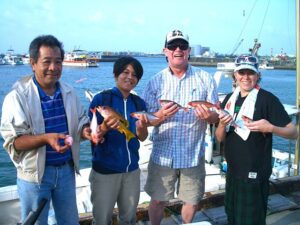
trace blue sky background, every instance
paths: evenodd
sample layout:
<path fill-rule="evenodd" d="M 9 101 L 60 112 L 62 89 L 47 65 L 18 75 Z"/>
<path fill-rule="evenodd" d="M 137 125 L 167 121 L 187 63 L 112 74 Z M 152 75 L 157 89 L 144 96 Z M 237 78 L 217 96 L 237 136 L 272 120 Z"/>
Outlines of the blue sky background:
<path fill-rule="evenodd" d="M 253 46 L 253 39 L 257 37 L 262 45 L 259 51 L 260 55 L 270 55 L 273 48 L 273 54 L 285 53 L 294 55 L 296 51 L 295 36 L 295 0 L 184 0 L 55 0 L 0 0 L 0 32 L 1 36 L 0 47 L 0 52 L 4 53 L 11 47 L 18 53 L 26 53 L 30 42 L 37 36 L 43 34 L 53 34 L 64 43 L 65 50 L 70 51 L 76 48 L 92 51 L 139 51 L 151 53 L 158 53 L 162 50 L 166 33 L 176 28 L 181 30 L 189 35 L 191 45 L 209 46 L 212 51 L 227 54 L 231 53 L 240 40 L 245 39 L 235 53 L 247 53 L 249 48 Z"/>

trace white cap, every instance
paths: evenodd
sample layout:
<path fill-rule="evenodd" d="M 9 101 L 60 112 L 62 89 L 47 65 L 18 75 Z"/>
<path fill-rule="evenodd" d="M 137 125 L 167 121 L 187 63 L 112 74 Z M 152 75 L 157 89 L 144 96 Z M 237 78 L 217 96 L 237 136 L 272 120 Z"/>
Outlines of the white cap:
<path fill-rule="evenodd" d="M 242 64 L 241 64 L 235 67 L 234 72 L 236 72 L 240 70 L 246 69 L 251 70 L 258 74 L 259 72 L 257 68 L 256 67 L 256 66 L 250 64 L 244 63 Z"/>
<path fill-rule="evenodd" d="M 184 35 L 180 30 L 175 30 L 168 32 L 168 33 L 166 37 L 165 45 L 166 45 L 171 42 L 177 39 L 180 39 L 186 41 L 189 45 L 189 39 L 188 35 Z"/>

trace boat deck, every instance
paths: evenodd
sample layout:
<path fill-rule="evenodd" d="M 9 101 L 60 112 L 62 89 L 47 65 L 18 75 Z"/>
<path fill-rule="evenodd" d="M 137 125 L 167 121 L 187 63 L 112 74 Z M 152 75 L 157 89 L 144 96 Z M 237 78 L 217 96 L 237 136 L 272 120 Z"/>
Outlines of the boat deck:
<path fill-rule="evenodd" d="M 268 215 L 266 221 L 267 225 L 300 225 L 300 192 L 296 192 L 286 197 L 279 194 L 269 195 Z M 215 208 L 207 209 L 201 211 L 197 213 L 194 219 L 195 222 L 190 225 L 201 225 L 204 221 L 209 223 L 203 223 L 203 225 L 227 225 L 227 218 L 224 210 L 224 206 L 220 206 Z M 162 221 L 161 225 L 173 225 L 182 224 L 181 217 L 174 214 Z M 142 225 L 149 225 L 151 224 L 147 221 L 136 223 Z"/>
<path fill-rule="evenodd" d="M 300 225 L 300 176 L 294 176 L 278 179 L 270 180 L 270 193 L 268 207 L 267 225 Z M 227 225 L 227 218 L 224 209 L 224 190 L 221 191 L 209 192 L 208 191 L 198 205 L 199 209 L 191 225 Z M 164 218 L 161 225 L 175 225 L 182 224 L 180 213 L 182 203 L 177 199 L 175 199 L 169 203 L 164 212 Z M 139 205 L 137 212 L 137 225 L 150 225 L 147 211 L 149 202 L 144 203 Z M 81 225 L 91 225 L 92 214 L 87 214 L 85 215 L 81 215 Z M 118 213 L 116 208 L 113 217 L 113 225 L 117 225 L 117 217 Z M 200 224 L 204 221 L 208 222 Z"/>

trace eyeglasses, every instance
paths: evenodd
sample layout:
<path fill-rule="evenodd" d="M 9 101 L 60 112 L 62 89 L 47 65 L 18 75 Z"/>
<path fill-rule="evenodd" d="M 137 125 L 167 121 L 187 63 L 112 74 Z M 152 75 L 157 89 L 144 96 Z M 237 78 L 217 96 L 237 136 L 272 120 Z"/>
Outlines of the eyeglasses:
<path fill-rule="evenodd" d="M 172 44 L 167 44 L 166 48 L 172 51 L 175 51 L 177 48 L 178 46 L 180 50 L 187 50 L 189 47 L 189 45 L 185 43 L 170 43 Z"/>
<path fill-rule="evenodd" d="M 235 64 L 238 66 L 241 64 L 249 64 L 255 66 L 259 65 L 258 64 L 258 58 L 254 56 L 240 56 L 235 60 Z"/>

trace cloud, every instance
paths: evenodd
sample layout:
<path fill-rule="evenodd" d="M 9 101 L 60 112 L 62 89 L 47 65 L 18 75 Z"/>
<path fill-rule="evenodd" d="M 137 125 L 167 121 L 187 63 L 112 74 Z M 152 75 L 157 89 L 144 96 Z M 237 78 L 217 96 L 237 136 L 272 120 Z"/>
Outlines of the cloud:
<path fill-rule="evenodd" d="M 134 23 L 140 25 L 144 25 L 145 23 L 145 19 L 142 17 L 137 17 L 133 18 Z"/>
<path fill-rule="evenodd" d="M 96 13 L 90 14 L 85 17 L 87 21 L 94 23 L 97 23 L 103 20 L 104 19 L 103 14 L 99 12 L 94 12 Z"/>
<path fill-rule="evenodd" d="M 183 19 L 181 23 L 183 27 L 184 26 L 189 26 L 191 22 L 191 19 L 190 18 L 186 18 L 184 19 Z"/>

